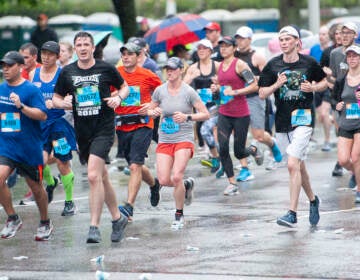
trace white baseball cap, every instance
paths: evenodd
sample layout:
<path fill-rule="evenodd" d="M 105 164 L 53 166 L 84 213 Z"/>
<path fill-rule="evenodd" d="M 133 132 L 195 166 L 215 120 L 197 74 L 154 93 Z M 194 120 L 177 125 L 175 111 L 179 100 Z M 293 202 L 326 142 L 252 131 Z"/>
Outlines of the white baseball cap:
<path fill-rule="evenodd" d="M 356 34 L 358 33 L 358 29 L 356 24 L 353 22 L 347 22 L 343 24 L 342 29 L 345 28 L 346 28 L 352 31 Z"/>
<path fill-rule="evenodd" d="M 246 38 L 252 38 L 253 34 L 253 33 L 252 29 L 246 26 L 241 26 L 241 27 L 237 29 L 236 34 L 234 36 L 235 38 L 239 36 L 239 37 Z"/>
<path fill-rule="evenodd" d="M 360 47 L 359 45 L 355 45 L 355 44 L 350 46 L 346 49 L 345 53 L 347 54 L 347 53 L 352 51 L 353 52 L 354 52 L 358 55 L 360 55 Z"/>
<path fill-rule="evenodd" d="M 279 32 L 278 37 L 280 37 L 284 35 L 288 35 L 292 36 L 296 38 L 299 38 L 299 33 L 294 27 L 289 25 L 290 26 L 286 26 L 282 28 Z"/>
<path fill-rule="evenodd" d="M 207 39 L 203 39 L 199 41 L 198 46 L 201 45 L 205 47 L 211 49 L 209 50 L 213 51 L 213 47 L 211 42 Z"/>

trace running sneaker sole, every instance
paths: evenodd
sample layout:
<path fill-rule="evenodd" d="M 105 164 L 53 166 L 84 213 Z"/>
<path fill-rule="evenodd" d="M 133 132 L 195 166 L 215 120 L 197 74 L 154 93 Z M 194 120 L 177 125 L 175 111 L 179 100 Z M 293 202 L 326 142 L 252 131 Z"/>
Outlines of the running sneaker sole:
<path fill-rule="evenodd" d="M 277 219 L 277 223 L 278 225 L 287 227 L 292 228 L 296 228 L 297 225 L 293 223 L 290 223 L 286 221 L 281 219 Z"/>

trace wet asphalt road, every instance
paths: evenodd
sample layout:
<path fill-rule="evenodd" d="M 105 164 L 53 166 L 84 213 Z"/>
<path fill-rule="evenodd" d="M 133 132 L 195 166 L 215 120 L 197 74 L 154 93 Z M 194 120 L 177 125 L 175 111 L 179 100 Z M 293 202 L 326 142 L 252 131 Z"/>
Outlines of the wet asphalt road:
<path fill-rule="evenodd" d="M 134 222 L 128 225 L 124 240 L 119 244 L 112 244 L 110 240 L 111 226 L 109 212 L 104 208 L 101 224 L 102 243 L 93 245 L 86 244 L 89 220 L 88 187 L 85 171 L 76 158 L 73 163 L 76 176 L 74 195 L 78 213 L 72 217 L 61 217 L 64 193 L 61 187 L 56 189 L 54 200 L 49 207 L 50 216 L 55 226 L 54 237 L 48 242 L 34 242 L 34 236 L 39 219 L 37 209 L 34 205 L 15 207 L 23 221 L 23 227 L 12 240 L 0 240 L 0 279 L 95 279 L 96 270 L 110 273 L 110 279 L 242 279 L 360 279 L 360 236 L 359 207 L 354 204 L 354 192 L 347 187 L 349 172 L 342 177 L 332 177 L 331 173 L 336 159 L 336 151 L 324 153 L 316 145 L 312 145 L 307 164 L 314 190 L 321 200 L 321 218 L 317 228 L 311 228 L 308 221 L 309 204 L 303 192 L 301 193 L 298 212 L 298 228 L 290 229 L 278 226 L 274 220 L 287 212 L 289 198 L 287 169 L 283 167 L 267 172 L 263 166 L 250 165 L 256 179 L 252 181 L 240 183 L 240 194 L 226 198 L 222 193 L 227 184 L 227 179 L 215 179 L 208 169 L 199 164 L 200 157 L 196 156 L 189 165 L 186 174 L 195 178 L 195 198 L 193 203 L 184 210 L 186 225 L 182 230 L 174 231 L 170 228 L 174 213 L 174 205 L 171 188 L 162 188 L 159 207 L 151 207 L 148 198 L 149 188 L 144 184 L 139 192 L 134 213 Z M 109 165 L 110 175 L 120 203 L 126 199 L 128 177 L 118 170 L 117 166 L 122 162 Z M 14 205 L 18 203 L 26 191 L 22 177 L 13 191 Z M 104 254 L 104 261 L 100 263 L 92 262 L 91 259 Z M 154 159 L 152 155 L 147 162 L 154 172 Z M 0 210 L 0 221 L 6 220 L 4 211 Z"/>

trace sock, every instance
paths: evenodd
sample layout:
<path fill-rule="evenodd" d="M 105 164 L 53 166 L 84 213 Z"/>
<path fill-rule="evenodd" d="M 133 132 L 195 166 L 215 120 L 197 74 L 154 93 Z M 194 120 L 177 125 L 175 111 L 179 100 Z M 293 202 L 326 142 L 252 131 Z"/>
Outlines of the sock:
<path fill-rule="evenodd" d="M 43 177 L 45 181 L 48 186 L 53 186 L 55 183 L 55 181 L 51 173 L 51 169 L 49 165 L 45 165 L 44 169 L 43 170 Z"/>
<path fill-rule="evenodd" d="M 73 196 L 74 178 L 74 174 L 72 171 L 66 175 L 61 175 L 61 180 L 63 184 L 65 193 L 65 201 L 71 201 L 73 200 Z"/>
<path fill-rule="evenodd" d="M 46 219 L 48 220 L 40 220 L 40 224 L 45 225 L 51 224 L 50 223 L 50 219 Z"/>
<path fill-rule="evenodd" d="M 15 221 L 20 218 L 19 217 L 17 214 L 11 214 L 13 215 L 9 215 L 8 218 L 9 219 L 13 221 Z"/>
<path fill-rule="evenodd" d="M 175 217 L 176 216 L 183 216 L 183 209 L 176 209 Z"/>
<path fill-rule="evenodd" d="M 291 210 L 289 210 L 290 213 L 296 217 L 297 213 Z"/>

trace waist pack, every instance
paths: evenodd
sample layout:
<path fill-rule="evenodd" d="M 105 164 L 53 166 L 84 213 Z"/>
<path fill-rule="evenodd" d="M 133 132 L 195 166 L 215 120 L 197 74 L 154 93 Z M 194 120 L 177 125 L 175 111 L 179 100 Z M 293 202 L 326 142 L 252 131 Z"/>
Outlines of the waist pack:
<path fill-rule="evenodd" d="M 149 117 L 136 114 L 131 114 L 127 115 L 116 115 L 115 118 L 116 126 L 120 126 L 126 124 L 130 125 L 131 124 L 145 124 L 149 122 Z"/>

